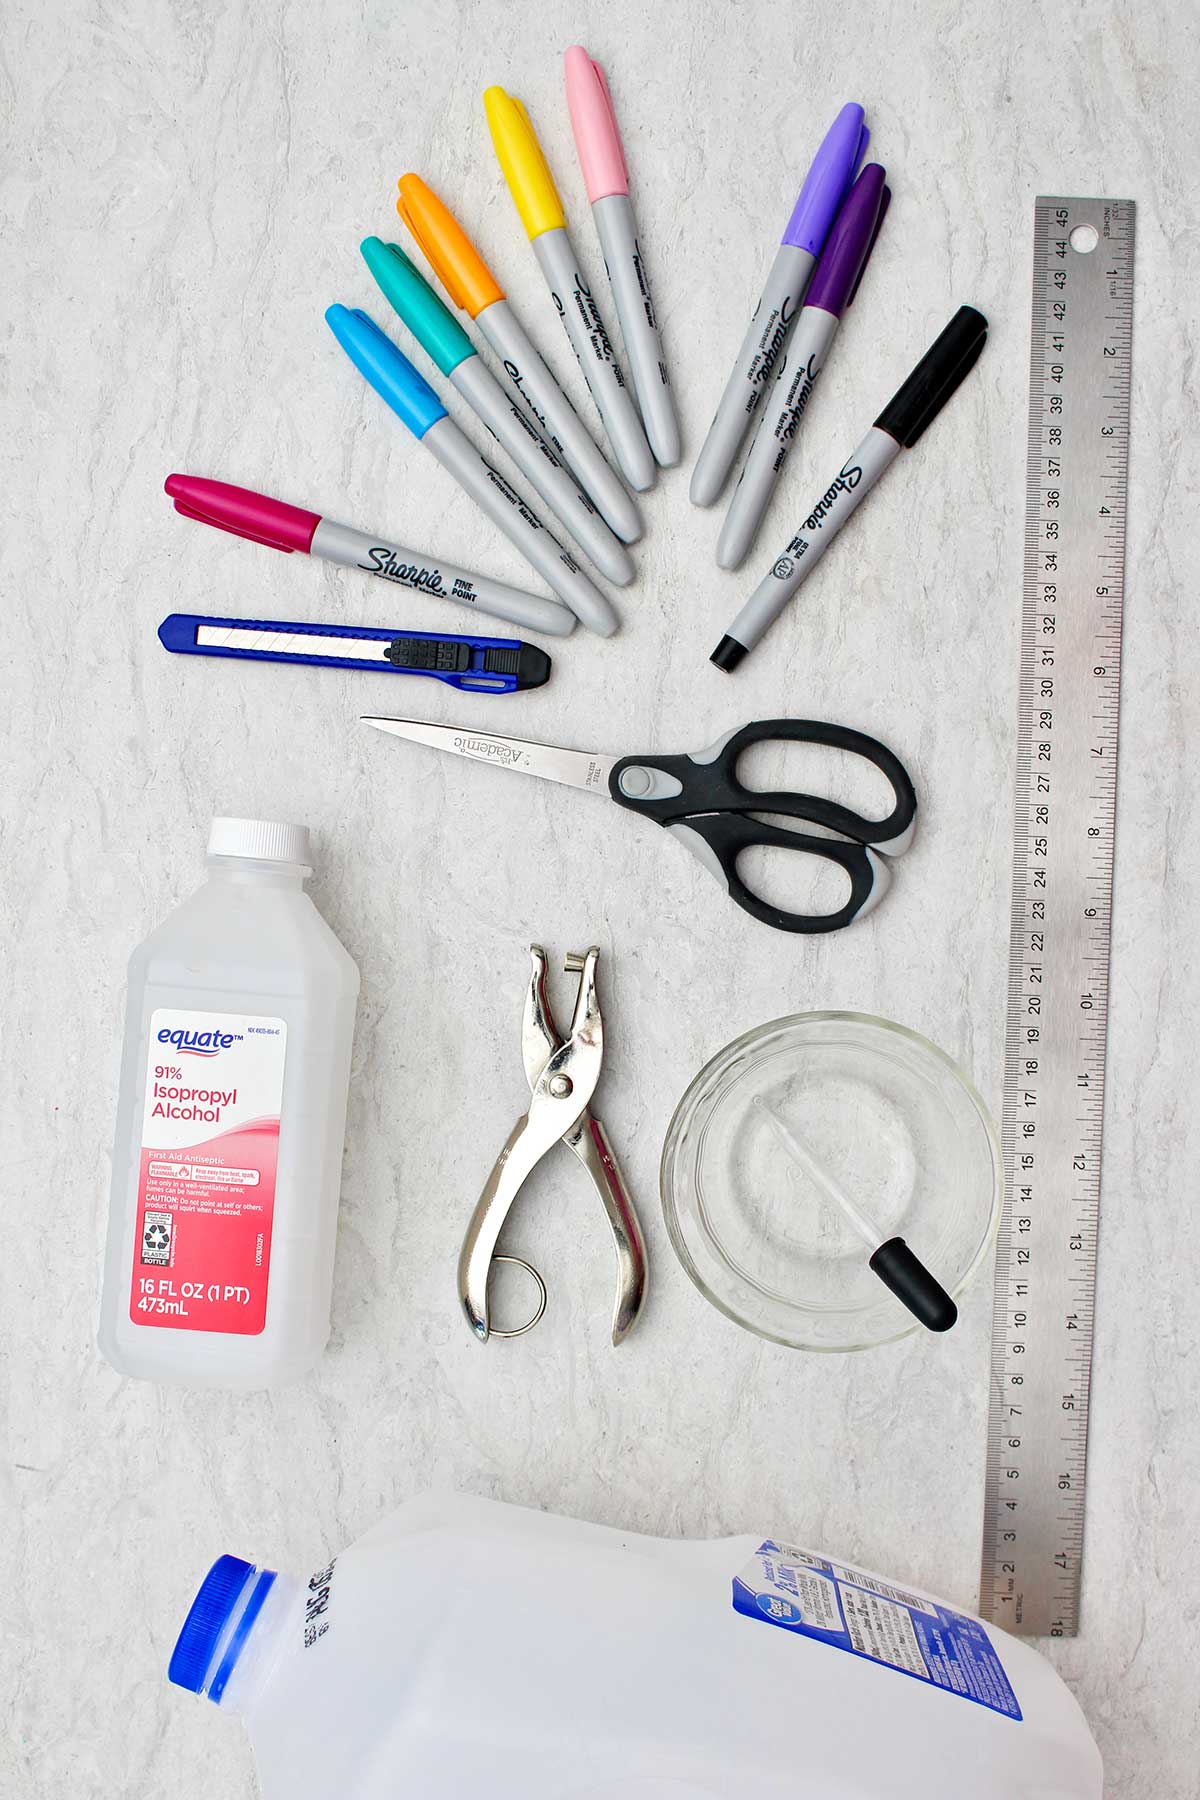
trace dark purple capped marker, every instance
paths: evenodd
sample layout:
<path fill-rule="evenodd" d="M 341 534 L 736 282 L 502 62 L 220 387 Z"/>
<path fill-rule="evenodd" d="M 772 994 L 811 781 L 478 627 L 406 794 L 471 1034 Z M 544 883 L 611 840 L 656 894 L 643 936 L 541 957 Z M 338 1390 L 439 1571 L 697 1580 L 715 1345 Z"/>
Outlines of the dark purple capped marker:
<path fill-rule="evenodd" d="M 785 463 L 844 310 L 852 303 L 891 198 L 883 166 L 872 162 L 861 171 L 840 208 L 817 265 L 789 345 L 778 362 L 774 382 L 764 401 L 761 421 L 719 536 L 716 558 L 719 567 L 731 569 L 739 566 L 753 545 L 775 485 Z"/>
<path fill-rule="evenodd" d="M 805 297 L 805 310 L 813 306 L 839 318 L 853 300 L 891 199 L 884 168 L 875 162 L 864 168 L 852 186 L 837 216 Z"/>

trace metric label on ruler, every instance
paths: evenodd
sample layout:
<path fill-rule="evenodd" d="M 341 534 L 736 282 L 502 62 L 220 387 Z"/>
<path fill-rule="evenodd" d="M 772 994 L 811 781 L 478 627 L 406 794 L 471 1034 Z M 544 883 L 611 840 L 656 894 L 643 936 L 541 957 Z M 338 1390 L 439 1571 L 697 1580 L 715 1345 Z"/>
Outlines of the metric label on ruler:
<path fill-rule="evenodd" d="M 1134 205 L 1125 199 L 1040 198 L 1035 216 L 1023 620 L 1020 663 L 1015 834 L 1002 1135 L 1006 1191 L 997 1248 L 980 1611 L 985 1618 L 1019 1634 L 1059 1636 L 1077 1631 L 1084 1528 L 1085 1471 L 1100 1189 L 1115 811 L 1131 356 Z"/>

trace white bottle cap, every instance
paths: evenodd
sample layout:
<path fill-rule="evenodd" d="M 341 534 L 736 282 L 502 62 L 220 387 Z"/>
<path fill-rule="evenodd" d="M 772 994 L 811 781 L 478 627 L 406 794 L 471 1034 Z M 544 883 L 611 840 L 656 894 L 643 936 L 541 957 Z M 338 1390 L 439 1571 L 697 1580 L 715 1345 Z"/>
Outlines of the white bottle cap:
<path fill-rule="evenodd" d="M 233 857 L 282 862 L 311 868 L 310 833 L 306 826 L 281 822 L 218 817 L 212 821 L 207 852 L 209 856 Z"/>

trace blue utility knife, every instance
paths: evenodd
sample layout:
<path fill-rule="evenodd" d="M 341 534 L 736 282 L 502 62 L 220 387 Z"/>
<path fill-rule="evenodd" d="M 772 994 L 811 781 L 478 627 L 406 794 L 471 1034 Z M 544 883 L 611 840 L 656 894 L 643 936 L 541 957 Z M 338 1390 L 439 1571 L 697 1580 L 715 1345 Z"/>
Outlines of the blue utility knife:
<path fill-rule="evenodd" d="M 354 669 L 368 669 L 431 677 L 463 691 L 508 693 L 545 685 L 551 670 L 551 657 L 538 646 L 519 640 L 308 623 L 231 619 L 176 613 L 164 618 L 157 633 L 166 650 L 177 653 Z"/>

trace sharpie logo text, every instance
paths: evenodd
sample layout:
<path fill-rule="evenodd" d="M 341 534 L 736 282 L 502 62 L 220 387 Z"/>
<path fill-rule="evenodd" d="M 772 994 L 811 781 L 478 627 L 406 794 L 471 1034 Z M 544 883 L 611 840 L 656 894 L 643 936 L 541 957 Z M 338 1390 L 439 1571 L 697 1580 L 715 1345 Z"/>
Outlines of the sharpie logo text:
<path fill-rule="evenodd" d="M 814 353 L 795 375 L 789 392 L 787 406 L 776 434 L 779 442 L 788 443 L 794 438 L 820 372 L 820 367 L 814 368 L 816 357 Z"/>
<path fill-rule="evenodd" d="M 802 531 L 814 532 L 820 529 L 841 495 L 849 493 L 856 489 L 862 478 L 862 468 L 856 464 L 843 468 L 801 526 Z"/>
<path fill-rule="evenodd" d="M 575 270 L 573 300 L 596 360 L 611 365 L 613 376 L 619 386 L 624 387 L 625 383 L 623 372 L 616 361 L 613 349 L 597 305 L 591 291 L 580 272 Z"/>
<path fill-rule="evenodd" d="M 539 424 L 544 427 L 546 423 L 545 416 L 532 399 L 525 385 L 525 379 L 519 367 L 510 360 L 506 359 L 503 365 L 511 383 Z M 557 444 L 557 440 L 551 440 Z"/>
<path fill-rule="evenodd" d="M 367 551 L 367 561 L 357 565 L 361 568 L 417 590 L 437 594 L 444 592 L 441 571 L 437 569 L 400 561 L 389 546 L 374 546 Z"/>
<path fill-rule="evenodd" d="M 758 352 L 749 377 L 753 383 L 765 384 L 773 373 L 778 358 L 786 339 L 794 313 L 794 298 L 787 295 L 760 342 Z"/>

